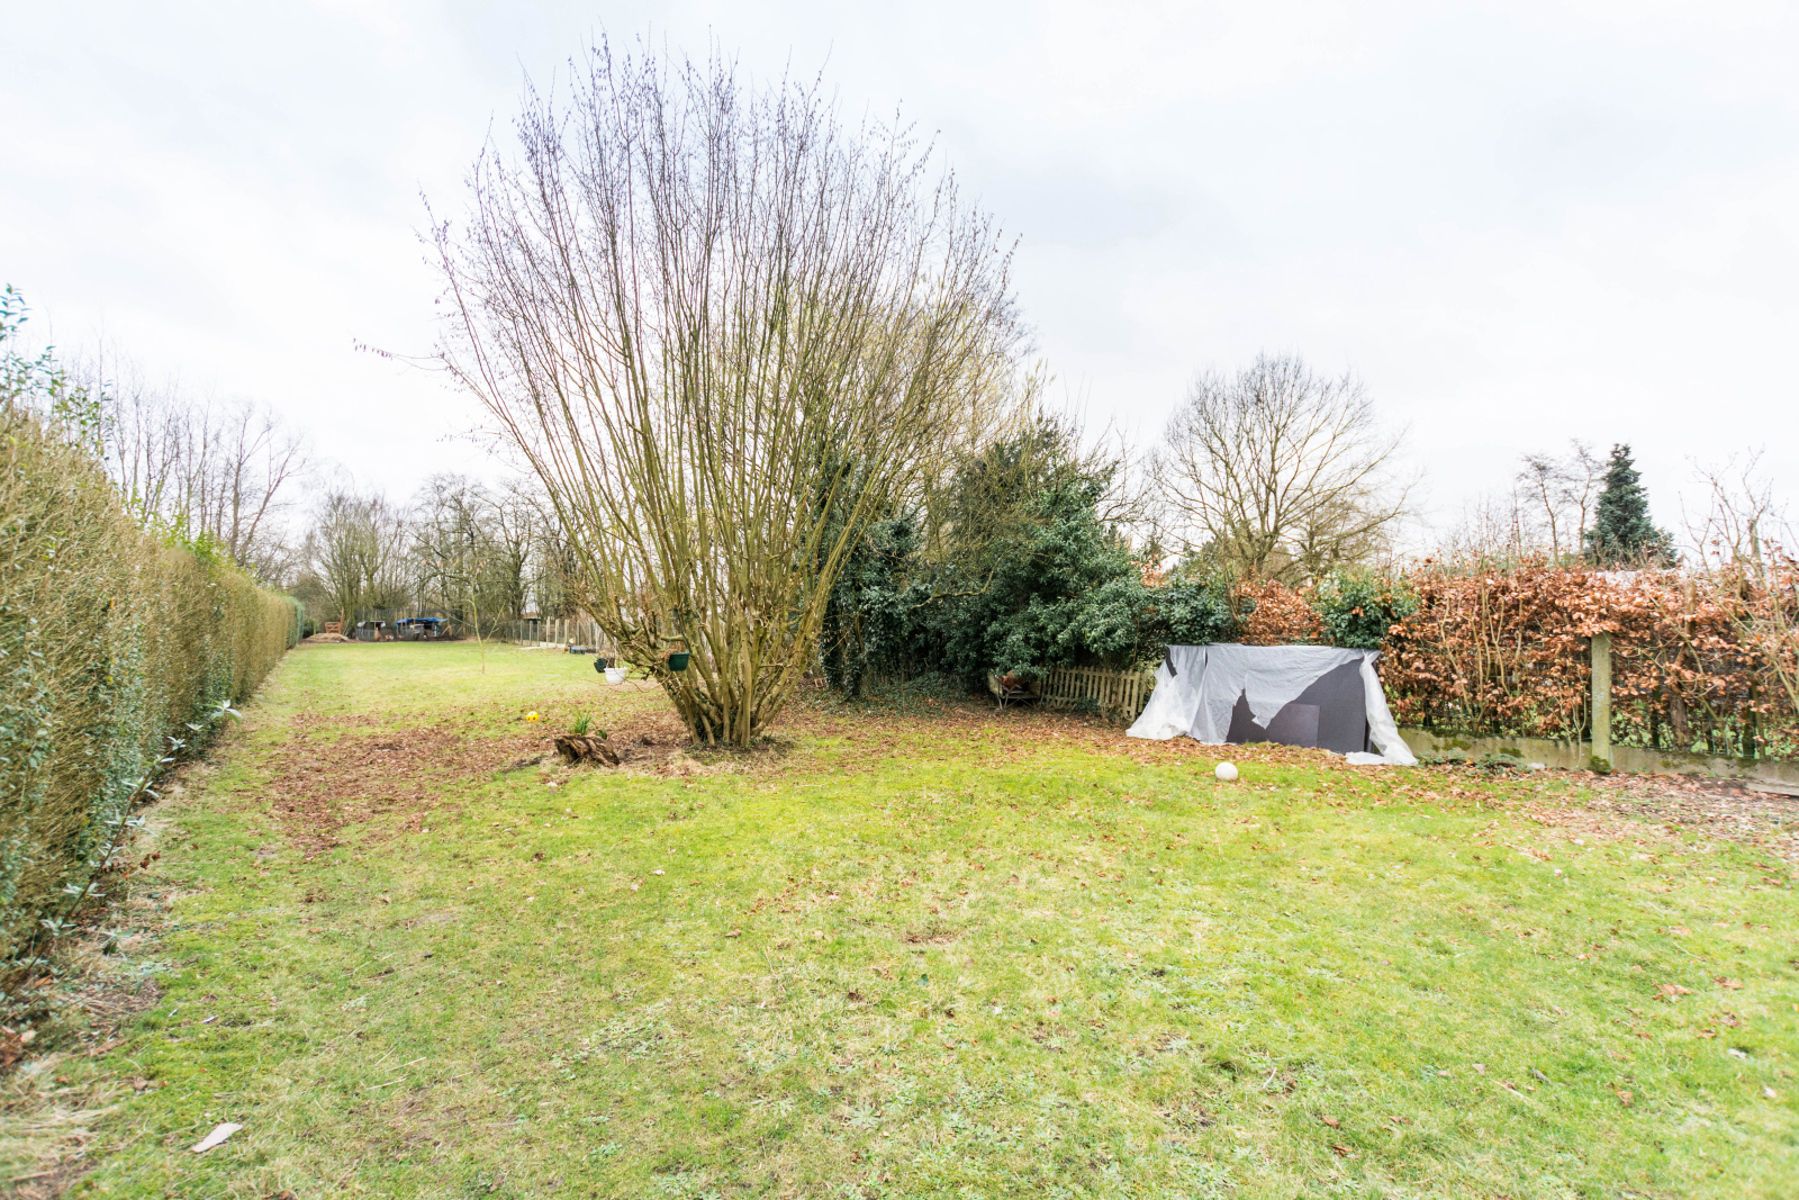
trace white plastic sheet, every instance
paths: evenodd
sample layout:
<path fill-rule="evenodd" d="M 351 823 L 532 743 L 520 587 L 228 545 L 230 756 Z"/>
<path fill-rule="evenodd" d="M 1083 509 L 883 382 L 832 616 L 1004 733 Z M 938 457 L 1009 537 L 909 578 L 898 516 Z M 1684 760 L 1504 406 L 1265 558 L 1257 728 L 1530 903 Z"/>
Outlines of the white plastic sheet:
<path fill-rule="evenodd" d="M 1129 736 L 1154 740 L 1167 740 L 1189 732 L 1194 727 L 1202 694 L 1196 682 L 1203 676 L 1208 646 L 1168 646 L 1166 658 L 1156 671 L 1155 685 L 1142 713 L 1128 731 Z"/>
<path fill-rule="evenodd" d="M 1347 663 L 1357 663 L 1362 680 L 1370 741 L 1378 754 L 1352 753 L 1348 761 L 1412 765 L 1417 761 L 1398 733 L 1374 667 L 1378 652 L 1314 646 L 1270 647 L 1214 644 L 1203 646 L 1171 646 L 1156 675 L 1155 688 L 1141 716 L 1127 732 L 1132 736 L 1163 741 L 1182 734 L 1209 744 L 1226 744 L 1232 712 L 1241 696 L 1257 724 L 1264 726 L 1322 676 Z"/>
<path fill-rule="evenodd" d="M 1376 651 L 1360 651 L 1364 656 L 1360 669 L 1366 697 L 1370 741 L 1384 762 L 1395 765 L 1416 765 L 1418 760 L 1401 737 L 1384 696 L 1384 692 L 1375 668 Z M 1357 762 L 1356 756 L 1350 755 L 1350 762 Z"/>

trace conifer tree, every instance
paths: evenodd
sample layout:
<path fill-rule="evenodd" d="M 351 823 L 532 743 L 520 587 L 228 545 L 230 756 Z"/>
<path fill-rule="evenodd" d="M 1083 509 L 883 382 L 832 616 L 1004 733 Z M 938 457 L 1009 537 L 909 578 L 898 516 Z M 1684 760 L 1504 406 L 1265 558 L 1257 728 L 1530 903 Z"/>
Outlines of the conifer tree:
<path fill-rule="evenodd" d="M 1671 536 L 1654 526 L 1650 516 L 1647 494 L 1627 443 L 1612 447 L 1595 510 L 1593 527 L 1586 532 L 1587 557 L 1599 567 L 1612 567 L 1647 565 L 1670 565 L 1674 560 Z"/>

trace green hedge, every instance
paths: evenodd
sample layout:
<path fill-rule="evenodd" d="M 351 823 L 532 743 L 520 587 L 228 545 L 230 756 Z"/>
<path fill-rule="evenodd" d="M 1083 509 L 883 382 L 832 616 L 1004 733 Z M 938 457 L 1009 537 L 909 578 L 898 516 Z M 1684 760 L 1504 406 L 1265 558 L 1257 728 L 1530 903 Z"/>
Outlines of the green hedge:
<path fill-rule="evenodd" d="M 128 513 L 100 466 L 22 406 L 0 403 L 0 987 L 27 967 L 114 847 L 134 799 L 166 762 L 196 748 L 210 735 L 224 706 L 245 696 L 297 639 L 299 613 L 289 598 L 259 587 L 238 568 L 200 548 L 145 531 Z"/>

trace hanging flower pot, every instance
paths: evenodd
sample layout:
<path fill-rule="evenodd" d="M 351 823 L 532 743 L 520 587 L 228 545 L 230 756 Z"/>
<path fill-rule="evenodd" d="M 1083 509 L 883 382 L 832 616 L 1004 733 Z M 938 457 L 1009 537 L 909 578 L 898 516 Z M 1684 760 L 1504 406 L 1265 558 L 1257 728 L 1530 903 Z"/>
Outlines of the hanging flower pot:
<path fill-rule="evenodd" d="M 681 650 L 672 652 L 668 655 L 667 664 L 670 670 L 676 672 L 682 672 L 688 668 L 691 656 L 689 651 Z"/>
<path fill-rule="evenodd" d="M 596 657 L 594 661 L 594 668 L 597 672 L 603 672 L 611 666 L 611 659 L 606 657 Z"/>
<path fill-rule="evenodd" d="M 608 666 L 603 669 L 606 681 L 610 686 L 623 683 L 626 677 L 626 668 L 619 666 Z"/>

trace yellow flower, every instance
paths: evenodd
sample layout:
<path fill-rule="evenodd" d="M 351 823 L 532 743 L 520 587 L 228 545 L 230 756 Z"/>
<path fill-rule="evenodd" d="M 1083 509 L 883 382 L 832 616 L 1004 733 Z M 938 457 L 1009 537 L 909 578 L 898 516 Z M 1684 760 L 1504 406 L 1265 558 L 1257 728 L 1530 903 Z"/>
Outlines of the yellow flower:
<path fill-rule="evenodd" d="M 540 720 L 540 716 L 538 712 L 532 711 L 526 714 L 525 719 L 528 722 L 536 722 Z"/>

